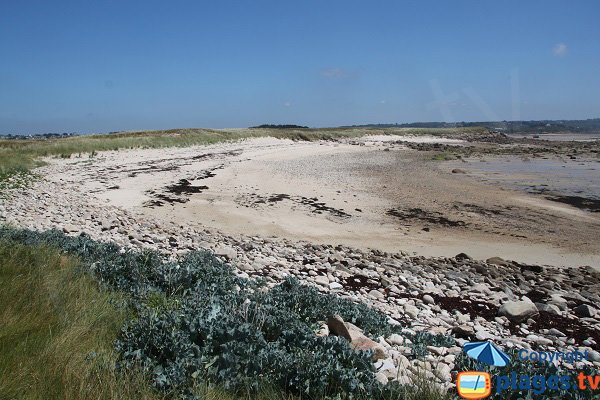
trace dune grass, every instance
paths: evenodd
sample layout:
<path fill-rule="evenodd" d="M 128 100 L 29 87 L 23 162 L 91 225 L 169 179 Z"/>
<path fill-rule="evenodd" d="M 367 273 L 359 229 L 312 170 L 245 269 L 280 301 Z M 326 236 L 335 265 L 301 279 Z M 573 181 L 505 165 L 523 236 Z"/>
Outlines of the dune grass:
<path fill-rule="evenodd" d="M 115 370 L 116 357 L 112 343 L 126 316 L 125 311 L 117 309 L 112 302 L 115 298 L 99 291 L 95 283 L 90 277 L 78 272 L 76 259 L 65 256 L 47 246 L 27 246 L 1 239 L 0 244 L 0 399 L 89 399 L 160 399 L 147 384 L 141 374 L 123 374 Z"/>
<path fill-rule="evenodd" d="M 154 131 L 127 132 L 111 134 L 77 136 L 73 137 L 48 139 L 44 140 L 0 140 L 0 181 L 5 179 L 18 172 L 26 172 L 41 164 L 40 158 L 49 156 L 64 157 L 70 157 L 74 155 L 92 155 L 101 151 L 141 148 L 184 147 L 230 141 L 236 141 L 248 138 L 265 137 L 307 141 L 357 137 L 368 134 L 431 135 L 439 136 L 462 132 L 482 132 L 482 128 L 386 128 L 382 129 L 368 128 L 330 128 L 308 129 L 274 129 L 258 128 L 214 130 L 216 129 L 189 128 Z"/>

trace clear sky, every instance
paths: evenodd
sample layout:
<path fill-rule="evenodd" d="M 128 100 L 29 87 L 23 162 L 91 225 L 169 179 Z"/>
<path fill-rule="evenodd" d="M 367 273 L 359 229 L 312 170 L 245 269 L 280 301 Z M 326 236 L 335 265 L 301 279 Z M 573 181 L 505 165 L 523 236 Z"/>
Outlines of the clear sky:
<path fill-rule="evenodd" d="M 56 1 L 0 0 L 0 133 L 91 132 L 188 127 L 242 127 L 265 123 L 290 123 L 315 126 L 426 121 L 458 121 L 518 119 L 579 119 L 600 117 L 600 1 L 534 1 L 349 1 L 260 1 L 152 1 Z"/>

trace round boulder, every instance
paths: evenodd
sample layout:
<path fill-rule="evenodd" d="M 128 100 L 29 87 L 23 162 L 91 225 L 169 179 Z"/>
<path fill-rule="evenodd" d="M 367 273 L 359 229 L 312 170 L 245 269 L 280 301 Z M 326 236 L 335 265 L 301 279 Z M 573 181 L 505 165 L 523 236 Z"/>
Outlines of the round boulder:
<path fill-rule="evenodd" d="M 498 311 L 498 315 L 507 317 L 510 321 L 517 322 L 521 322 L 531 317 L 539 315 L 539 312 L 537 308 L 534 303 L 526 301 L 509 301 L 501 305 Z"/>

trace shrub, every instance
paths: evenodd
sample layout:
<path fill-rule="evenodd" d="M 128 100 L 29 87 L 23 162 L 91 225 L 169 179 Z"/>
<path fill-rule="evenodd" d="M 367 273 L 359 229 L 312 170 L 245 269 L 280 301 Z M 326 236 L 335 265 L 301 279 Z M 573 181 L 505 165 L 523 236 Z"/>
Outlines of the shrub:
<path fill-rule="evenodd" d="M 338 337 L 317 337 L 314 332 L 320 321 L 335 313 L 361 327 L 371 338 L 392 333 L 402 334 L 400 327 L 390 325 L 384 315 L 362 304 L 320 293 L 314 288 L 302 285 L 296 279 L 288 279 L 269 290 L 263 283 L 238 277 L 231 265 L 223 263 L 207 251 L 194 251 L 177 260 L 169 261 L 155 251 L 129 251 L 113 244 L 93 241 L 86 234 L 71 238 L 55 230 L 42 233 L 0 227 L 0 236 L 31 245 L 48 244 L 79 258 L 83 272 L 92 274 L 104 287 L 122 292 L 134 314 L 132 319 L 125 323 L 115 343 L 119 358 L 117 366 L 120 371 L 142 371 L 149 376 L 155 388 L 169 395 L 194 396 L 198 387 L 217 384 L 234 393 L 259 392 L 271 386 L 295 395 L 311 398 L 349 399 L 354 398 L 405 398 L 410 391 L 395 384 L 381 385 L 374 378 L 370 352 L 354 352 L 345 339 Z M 422 334 L 411 337 L 416 346 L 445 343 L 440 337 Z"/>

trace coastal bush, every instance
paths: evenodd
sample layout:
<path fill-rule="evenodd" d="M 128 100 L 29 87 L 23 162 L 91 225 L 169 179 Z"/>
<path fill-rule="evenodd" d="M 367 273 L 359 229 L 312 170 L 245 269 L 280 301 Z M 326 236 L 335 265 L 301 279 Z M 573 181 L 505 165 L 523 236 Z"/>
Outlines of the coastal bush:
<path fill-rule="evenodd" d="M 125 374 L 142 371 L 158 391 L 168 396 L 199 397 L 206 386 L 216 385 L 233 394 L 262 393 L 267 386 L 302 398 L 353 398 L 406 399 L 423 392 L 423 388 L 403 387 L 393 383 L 384 386 L 375 381 L 370 352 L 354 352 L 345 339 L 333 336 L 319 337 L 314 334 L 320 323 L 333 313 L 361 327 L 372 338 L 393 333 L 403 334 L 400 327 L 389 324 L 384 315 L 361 304 L 324 294 L 291 278 L 270 289 L 264 283 L 238 277 L 232 267 L 205 251 L 194 251 L 176 260 L 169 260 L 155 251 L 133 251 L 120 248 L 113 244 L 94 241 L 85 234 L 71 237 L 55 230 L 41 233 L 0 227 L 0 237 L 30 246 L 50 246 L 80 260 L 80 273 L 92 275 L 103 287 L 121 294 L 124 302 L 116 303 L 133 313 L 116 338 L 115 349 L 118 355 L 117 369 Z M 415 334 L 413 341 L 421 346 L 439 344 L 440 337 Z"/>

